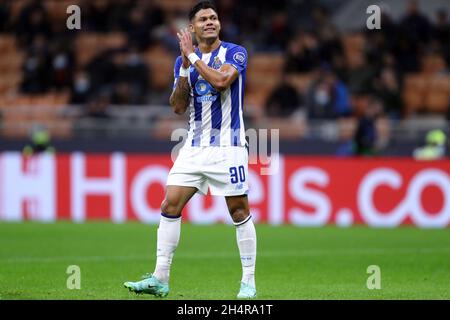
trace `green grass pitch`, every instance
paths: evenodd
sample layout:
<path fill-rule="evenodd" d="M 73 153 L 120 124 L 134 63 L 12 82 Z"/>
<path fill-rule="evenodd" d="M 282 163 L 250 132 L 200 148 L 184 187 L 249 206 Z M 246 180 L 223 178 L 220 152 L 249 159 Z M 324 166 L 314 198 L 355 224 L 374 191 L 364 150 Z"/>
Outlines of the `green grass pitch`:
<path fill-rule="evenodd" d="M 450 299 L 450 230 L 434 230 L 405 227 L 394 229 L 376 229 L 360 226 L 343 229 L 331 226 L 320 228 L 302 228 L 291 226 L 274 227 L 266 225 L 257 225 L 258 241 L 257 269 L 256 274 L 258 298 L 264 300 L 291 299 Z M 0 299 L 158 299 L 147 295 L 136 295 L 128 292 L 122 285 L 124 281 L 140 279 L 141 274 L 154 271 L 157 226 L 135 223 L 115 224 L 103 222 L 93 222 L 82 224 L 63 222 L 44 224 L 26 222 L 22 223 L 0 223 Z M 234 299 L 238 291 L 241 269 L 234 227 L 230 225 L 215 225 L 203 226 L 183 224 L 180 244 L 175 255 L 172 267 L 169 299 Z M 81 290 L 69 290 L 65 284 L 69 276 L 66 272 L 68 265 L 78 265 L 81 270 Z M 378 265 L 381 270 L 381 289 L 368 290 L 366 283 L 368 276 L 367 267 L 371 265 Z"/>

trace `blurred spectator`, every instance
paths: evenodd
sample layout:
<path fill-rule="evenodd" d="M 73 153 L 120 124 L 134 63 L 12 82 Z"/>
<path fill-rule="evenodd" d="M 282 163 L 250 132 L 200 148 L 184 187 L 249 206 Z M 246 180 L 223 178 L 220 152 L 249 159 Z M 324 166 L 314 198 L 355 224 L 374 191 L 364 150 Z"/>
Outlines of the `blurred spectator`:
<path fill-rule="evenodd" d="M 152 38 L 156 40 L 176 56 L 180 54 L 179 42 L 176 34 L 181 28 L 185 28 L 189 23 L 187 19 L 185 14 L 179 13 L 173 13 L 168 15 L 167 16 L 167 23 L 155 29 L 152 33 Z M 195 38 L 193 40 L 195 43 Z"/>
<path fill-rule="evenodd" d="M 322 63 L 326 63 L 333 64 L 336 56 L 343 55 L 343 50 L 341 40 L 337 31 L 337 29 L 325 28 L 320 36 L 318 40 L 318 46 L 319 56 Z"/>
<path fill-rule="evenodd" d="M 400 119 L 402 110 L 402 102 L 400 89 L 400 85 L 397 78 L 394 70 L 390 67 L 386 67 L 381 70 L 379 77 L 376 78 L 375 83 L 375 91 L 378 97 L 380 97 L 384 107 L 384 112 L 391 118 L 396 119 Z"/>
<path fill-rule="evenodd" d="M 265 110 L 266 116 L 271 117 L 288 117 L 292 115 L 294 111 L 298 109 L 300 105 L 300 99 L 298 94 L 296 90 L 287 80 L 286 75 L 283 75 L 282 79 L 278 87 L 276 87 L 270 95 L 267 101 Z"/>
<path fill-rule="evenodd" d="M 312 22 L 313 24 L 311 29 L 315 31 L 318 35 L 321 40 L 325 39 L 337 29 L 333 23 L 328 11 L 325 7 L 318 5 L 320 6 L 315 6 L 312 10 Z"/>
<path fill-rule="evenodd" d="M 397 44 L 394 49 L 393 52 L 395 56 L 395 60 L 397 61 L 397 68 L 401 74 L 410 73 L 419 71 L 419 51 L 420 47 L 418 43 L 409 41 L 405 33 L 400 33 Z"/>
<path fill-rule="evenodd" d="M 431 34 L 432 29 L 430 23 L 428 19 L 425 15 L 421 13 L 419 8 L 419 4 L 417 0 L 410 0 L 407 7 L 407 13 L 402 19 L 400 23 L 401 30 L 403 34 L 406 38 L 409 43 L 418 43 L 425 44 L 429 41 Z"/>
<path fill-rule="evenodd" d="M 263 22 L 260 17 L 270 15 L 264 15 L 263 12 L 262 5 L 261 7 L 262 2 L 258 0 L 251 0 L 247 1 L 243 1 L 239 2 L 240 10 L 236 10 L 235 15 L 235 21 L 237 24 L 240 31 L 238 43 L 242 43 L 250 52 L 254 48 L 258 47 L 260 49 L 264 49 L 264 43 Z M 257 42 L 260 45 L 256 45 Z"/>
<path fill-rule="evenodd" d="M 109 12 L 109 16 L 110 30 L 119 31 L 126 31 L 126 20 L 128 19 L 130 12 L 134 6 L 136 1 L 134 0 L 115 0 L 112 4 L 111 8 Z"/>
<path fill-rule="evenodd" d="M 417 160 L 434 160 L 439 159 L 445 157 L 446 153 L 446 137 L 445 133 L 441 130 L 436 129 L 428 132 L 426 136 L 426 142 L 424 146 L 416 148 L 413 153 L 413 157 Z"/>
<path fill-rule="evenodd" d="M 436 12 L 436 25 L 434 29 L 434 37 L 443 45 L 447 44 L 450 38 L 450 23 L 448 20 L 448 14 L 446 10 L 445 9 L 441 9 Z"/>
<path fill-rule="evenodd" d="M 377 61 L 387 52 L 392 52 L 397 45 L 400 30 L 396 22 L 392 19 L 390 7 L 386 4 L 380 5 L 381 9 L 381 20 L 380 18 L 381 29 L 365 29 L 365 35 L 367 39 L 366 43 L 367 47 L 366 50 L 370 61 L 376 60 Z"/>
<path fill-rule="evenodd" d="M 146 16 L 148 17 L 149 23 L 149 28 L 153 29 L 163 25 L 166 23 L 166 19 L 164 10 L 156 3 L 153 1 L 148 1 L 146 4 Z"/>
<path fill-rule="evenodd" d="M 52 86 L 57 89 L 62 89 L 70 87 L 72 81 L 74 64 L 74 60 L 73 53 L 65 49 L 62 44 L 57 44 L 54 53 L 52 57 Z"/>
<path fill-rule="evenodd" d="M 434 30 L 434 37 L 439 43 L 442 49 L 443 54 L 446 59 L 447 65 L 450 65 L 450 22 L 448 19 L 448 14 L 445 9 L 441 9 L 436 12 L 437 21 Z"/>
<path fill-rule="evenodd" d="M 90 1 L 86 1 L 83 5 L 83 16 L 82 23 L 84 24 L 82 27 L 83 30 L 94 32 L 108 32 L 110 29 L 110 18 L 112 15 L 113 10 L 112 3 L 107 0 L 94 0 Z"/>
<path fill-rule="evenodd" d="M 344 83 L 333 73 L 328 65 L 324 65 L 316 78 L 307 90 L 306 105 L 309 119 L 333 119 L 344 116 L 349 116 L 352 112 L 350 106 L 348 89 Z"/>
<path fill-rule="evenodd" d="M 116 72 L 114 80 L 114 93 L 112 99 L 112 103 L 117 104 L 146 104 L 146 96 L 150 85 L 149 80 L 149 69 L 142 59 L 136 48 L 131 48 L 128 52 L 117 54 L 114 61 Z"/>
<path fill-rule="evenodd" d="M 378 118 L 382 112 L 382 105 L 379 100 L 373 97 L 366 96 L 366 100 L 367 102 L 362 117 L 359 118 L 358 123 L 357 129 L 354 136 L 353 143 L 353 150 L 355 155 L 366 156 L 372 156 L 377 154 L 378 150 L 378 135 L 376 123 Z"/>
<path fill-rule="evenodd" d="M 150 42 L 150 34 L 151 26 L 146 16 L 146 12 L 144 8 L 137 6 L 132 9 L 125 23 L 124 29 L 128 36 L 129 43 L 137 47 L 141 50 L 145 49 L 149 46 Z"/>
<path fill-rule="evenodd" d="M 237 16 L 235 8 L 235 0 L 221 0 L 216 3 L 217 4 L 218 14 L 220 18 L 221 26 L 221 37 L 228 42 L 238 43 L 240 42 L 239 37 L 239 27 L 236 22 L 237 20 Z"/>
<path fill-rule="evenodd" d="M 43 93 L 49 90 L 51 83 L 51 63 L 47 40 L 42 36 L 37 36 L 34 40 L 32 45 L 24 61 L 23 70 L 23 79 L 21 85 L 21 91 L 30 94 L 36 94 Z"/>
<path fill-rule="evenodd" d="M 83 70 L 79 70 L 75 73 L 71 88 L 71 93 L 70 104 L 85 104 L 88 100 L 89 97 L 92 93 L 92 88 L 90 79 L 88 73 Z"/>
<path fill-rule="evenodd" d="M 107 111 L 110 105 L 111 100 L 110 98 L 110 94 L 107 90 L 103 90 L 97 95 L 92 97 L 88 102 L 86 110 L 85 117 L 91 118 L 102 119 L 109 119 L 110 117 Z"/>
<path fill-rule="evenodd" d="M 89 75 L 91 87 L 92 92 L 99 92 L 101 88 L 111 87 L 111 84 L 115 77 L 116 67 L 112 60 L 113 57 L 116 52 L 113 50 L 105 50 L 97 55 L 87 64 L 86 69 Z"/>
<path fill-rule="evenodd" d="M 415 0 L 411 0 L 408 4 L 406 15 L 401 20 L 399 27 L 400 30 L 397 44 L 394 49 L 395 55 L 398 62 L 400 73 L 415 72 L 419 71 L 419 56 L 430 40 L 432 33 L 432 27 L 427 17 L 420 12 L 418 2 Z"/>
<path fill-rule="evenodd" d="M 352 60 L 349 64 L 347 72 L 348 82 L 348 88 L 351 93 L 360 92 L 367 92 L 372 91 L 372 83 L 375 76 L 375 68 L 374 68 L 367 64 L 366 58 L 363 54 L 353 55 Z"/>
<path fill-rule="evenodd" d="M 49 18 L 45 7 L 41 1 L 37 0 L 32 0 L 28 5 L 24 6 L 20 13 L 15 25 L 15 29 L 19 42 L 23 47 L 32 42 L 33 42 L 36 36 L 43 36 L 47 38 L 47 39 L 51 37 L 51 28 Z"/>
<path fill-rule="evenodd" d="M 23 149 L 23 156 L 30 156 L 42 153 L 55 153 L 55 148 L 51 144 L 51 140 L 49 132 L 45 129 L 41 128 L 38 128 L 33 130 L 31 137 L 31 143 L 26 145 Z"/>
<path fill-rule="evenodd" d="M 284 71 L 288 73 L 310 72 L 315 69 L 320 65 L 319 56 L 319 51 L 317 39 L 314 35 L 310 33 L 303 32 L 291 40 L 287 48 L 287 53 L 285 61 Z"/>
<path fill-rule="evenodd" d="M 11 3 L 8 1 L 3 1 L 1 2 L 0 3 L 0 33 L 9 31 L 11 26 L 10 25 L 11 7 Z"/>
<path fill-rule="evenodd" d="M 267 29 L 265 33 L 266 37 L 265 42 L 266 49 L 273 51 L 281 51 L 285 49 L 292 34 L 291 27 L 287 18 L 287 13 L 282 10 L 278 10 L 269 17 L 270 21 Z"/>

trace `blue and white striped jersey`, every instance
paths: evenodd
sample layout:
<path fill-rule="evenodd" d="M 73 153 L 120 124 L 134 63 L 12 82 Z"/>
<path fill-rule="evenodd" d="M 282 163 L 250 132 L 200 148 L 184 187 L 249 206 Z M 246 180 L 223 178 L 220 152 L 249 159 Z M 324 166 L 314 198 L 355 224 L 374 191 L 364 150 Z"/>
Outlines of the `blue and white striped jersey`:
<path fill-rule="evenodd" d="M 235 44 L 222 41 L 219 47 L 212 52 L 206 54 L 202 54 L 197 47 L 196 53 L 204 63 L 215 69 L 219 69 L 224 64 L 230 64 L 236 68 L 239 74 L 235 81 L 226 90 L 219 92 L 212 87 L 206 80 L 202 78 L 193 66 L 190 67 L 188 80 L 191 88 L 191 100 L 189 109 L 190 113 L 188 138 L 187 142 L 194 146 L 245 146 L 246 142 L 245 137 L 245 131 L 243 119 L 243 106 L 247 61 L 247 53 L 244 47 Z M 174 68 L 174 89 L 179 77 L 179 70 L 182 63 L 182 59 L 180 55 L 176 60 Z"/>

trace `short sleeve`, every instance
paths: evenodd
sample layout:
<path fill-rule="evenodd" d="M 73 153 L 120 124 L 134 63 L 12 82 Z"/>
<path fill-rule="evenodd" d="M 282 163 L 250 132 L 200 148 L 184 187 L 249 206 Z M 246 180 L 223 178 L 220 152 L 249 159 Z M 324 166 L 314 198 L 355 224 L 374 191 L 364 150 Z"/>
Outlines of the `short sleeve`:
<path fill-rule="evenodd" d="M 237 46 L 230 48 L 227 52 L 225 58 L 225 63 L 233 65 L 237 70 L 240 75 L 247 67 L 247 60 L 248 58 L 246 49 L 241 46 Z"/>
<path fill-rule="evenodd" d="M 179 77 L 179 73 L 182 62 L 182 60 L 181 56 L 178 56 L 175 62 L 174 67 L 174 78 L 173 89 L 175 88 Z"/>

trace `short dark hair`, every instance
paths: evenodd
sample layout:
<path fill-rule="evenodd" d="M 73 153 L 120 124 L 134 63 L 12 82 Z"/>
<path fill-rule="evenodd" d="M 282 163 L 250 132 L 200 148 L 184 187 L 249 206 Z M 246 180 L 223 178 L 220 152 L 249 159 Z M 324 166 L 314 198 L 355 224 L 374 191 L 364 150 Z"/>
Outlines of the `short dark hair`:
<path fill-rule="evenodd" d="M 203 9 L 213 9 L 217 14 L 217 9 L 215 5 L 210 1 L 206 0 L 207 1 L 202 1 L 198 2 L 195 6 L 192 7 L 189 13 L 189 20 L 192 21 L 195 16 L 197 12 Z"/>

